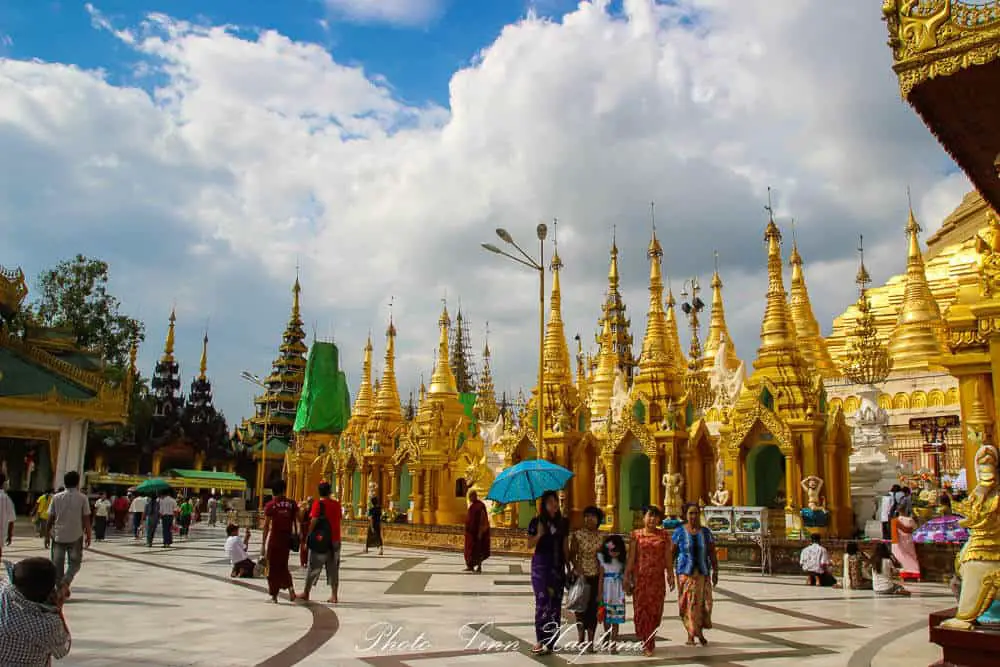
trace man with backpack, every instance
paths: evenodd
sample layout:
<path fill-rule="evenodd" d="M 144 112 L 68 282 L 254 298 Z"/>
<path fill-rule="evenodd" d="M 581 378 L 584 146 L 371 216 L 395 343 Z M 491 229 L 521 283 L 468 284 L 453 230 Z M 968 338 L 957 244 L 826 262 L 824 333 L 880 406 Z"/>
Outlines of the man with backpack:
<path fill-rule="evenodd" d="M 341 525 L 342 509 L 341 504 L 337 499 L 331 498 L 331 484 L 324 482 L 319 485 L 319 499 L 313 503 L 310 514 L 311 519 L 307 535 L 307 543 L 309 551 L 308 568 L 303 595 L 297 599 L 305 602 L 309 601 L 310 591 L 317 581 L 321 572 L 325 569 L 327 580 L 331 588 L 330 603 L 338 603 L 339 570 L 341 551 Z"/>

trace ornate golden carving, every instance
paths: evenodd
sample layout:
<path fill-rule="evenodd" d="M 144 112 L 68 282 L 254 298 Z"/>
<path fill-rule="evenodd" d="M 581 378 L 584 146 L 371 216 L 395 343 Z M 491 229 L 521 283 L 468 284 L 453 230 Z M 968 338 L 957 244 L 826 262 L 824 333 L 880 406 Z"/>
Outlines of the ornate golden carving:
<path fill-rule="evenodd" d="M 992 298 L 997 292 L 1000 287 L 1000 224 L 995 213 L 991 211 L 988 215 L 988 227 L 976 236 L 976 247 L 980 294 L 986 298 Z"/>
<path fill-rule="evenodd" d="M 962 69 L 991 62 L 1000 57 L 1000 2 L 993 0 L 985 3 L 971 4 L 957 0 L 883 0 L 883 16 L 889 30 L 889 45 L 892 51 L 903 97 L 907 97 L 916 85 L 939 76 L 948 76 Z"/>
<path fill-rule="evenodd" d="M 25 277 L 22 269 L 10 270 L 0 267 L 0 306 L 12 312 L 17 312 L 21 306 L 28 293 Z"/>
<path fill-rule="evenodd" d="M 773 412 L 758 402 L 753 410 L 740 414 L 731 431 L 725 435 L 720 443 L 720 448 L 734 452 L 738 451 L 753 428 L 759 422 L 778 441 L 777 443 L 783 454 L 787 455 L 791 453 L 793 446 L 793 441 L 790 428 Z"/>

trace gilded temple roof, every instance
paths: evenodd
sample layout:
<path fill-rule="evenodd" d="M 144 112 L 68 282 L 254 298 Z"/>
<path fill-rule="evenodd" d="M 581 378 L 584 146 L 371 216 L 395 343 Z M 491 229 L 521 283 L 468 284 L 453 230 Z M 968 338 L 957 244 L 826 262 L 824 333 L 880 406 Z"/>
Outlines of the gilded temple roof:
<path fill-rule="evenodd" d="M 947 216 L 939 229 L 929 237 L 927 249 L 924 255 L 924 269 L 927 283 L 942 313 L 955 301 L 958 278 L 976 273 L 975 233 L 987 225 L 987 205 L 978 194 L 973 192 L 966 195 L 961 204 Z M 905 271 L 891 277 L 881 286 L 870 288 L 868 293 L 880 337 L 888 341 L 897 324 L 899 310 L 903 303 L 908 275 Z M 843 364 L 848 341 L 857 317 L 856 305 L 853 304 L 834 320 L 831 334 L 827 339 L 828 348 L 836 363 Z"/>

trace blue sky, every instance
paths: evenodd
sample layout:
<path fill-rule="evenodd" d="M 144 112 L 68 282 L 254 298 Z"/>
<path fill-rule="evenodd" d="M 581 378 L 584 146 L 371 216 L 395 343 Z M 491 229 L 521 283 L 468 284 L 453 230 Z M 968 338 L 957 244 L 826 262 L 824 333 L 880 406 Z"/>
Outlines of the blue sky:
<path fill-rule="evenodd" d="M 907 185 L 926 233 L 932 232 L 969 186 L 899 95 L 878 7 L 867 0 L 826 3 L 822 22 L 803 0 L 330 0 L 96 0 L 0 0 L 0 266 L 22 266 L 30 276 L 78 252 L 107 259 L 126 312 L 145 320 L 149 334 L 139 360 L 148 375 L 160 353 L 170 308 L 178 306 L 178 354 L 186 387 L 195 371 L 206 324 L 216 401 L 232 421 L 250 412 L 250 389 L 238 379 L 240 370 L 267 373 L 287 318 L 296 262 L 302 269 L 304 319 L 310 334 L 337 340 L 351 387 L 356 388 L 365 338 L 372 331 L 379 370 L 389 301 L 395 302 L 400 393 L 406 396 L 432 368 L 441 298 L 460 299 L 478 349 L 488 321 L 496 384 L 500 390 L 530 389 L 535 371 L 533 278 L 478 250 L 498 225 L 529 239 L 537 220 L 558 217 L 566 332 L 591 342 L 607 282 L 607 254 L 612 225 L 617 225 L 624 293 L 637 343 L 643 335 L 647 306 L 649 201 L 656 201 L 667 278 L 677 287 L 694 274 L 706 285 L 718 250 L 726 289 L 728 324 L 738 352 L 749 363 L 757 347 L 764 290 L 763 206 L 771 185 L 782 226 L 793 216 L 817 317 L 825 333 L 854 297 L 857 234 L 864 233 L 869 266 L 879 281 L 903 268 Z"/>
<path fill-rule="evenodd" d="M 523 18 L 529 10 L 541 16 L 558 19 L 563 12 L 576 6 L 574 0 L 444 0 L 438 15 L 418 25 L 396 25 L 380 21 L 354 21 L 318 0 L 167 0 L 159 3 L 142 0 L 98 0 L 91 4 L 117 27 L 136 25 L 150 13 L 164 13 L 176 19 L 211 25 L 234 25 L 248 31 L 271 28 L 295 40 L 324 44 L 339 62 L 362 64 L 370 74 L 385 77 L 402 99 L 418 105 L 429 100 L 443 106 L 448 103 L 448 83 L 455 70 L 467 66 L 478 51 L 497 37 L 504 26 Z M 84 2 L 48 0 L 8 0 L 0 5 L 0 33 L 8 36 L 11 43 L 1 51 L 12 58 L 33 58 L 106 70 L 111 81 L 134 83 L 137 55 L 106 31 L 95 30 Z"/>

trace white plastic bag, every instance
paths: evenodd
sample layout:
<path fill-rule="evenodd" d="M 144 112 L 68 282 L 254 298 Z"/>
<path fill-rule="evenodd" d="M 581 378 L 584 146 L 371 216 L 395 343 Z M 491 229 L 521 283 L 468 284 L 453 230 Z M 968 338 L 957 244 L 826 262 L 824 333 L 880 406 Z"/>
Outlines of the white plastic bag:
<path fill-rule="evenodd" d="M 575 613 L 584 613 L 587 607 L 589 588 L 586 582 L 582 576 L 578 576 L 568 589 L 565 600 L 565 606 L 568 611 Z"/>

